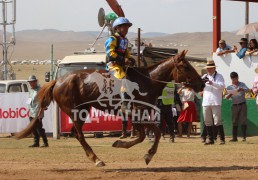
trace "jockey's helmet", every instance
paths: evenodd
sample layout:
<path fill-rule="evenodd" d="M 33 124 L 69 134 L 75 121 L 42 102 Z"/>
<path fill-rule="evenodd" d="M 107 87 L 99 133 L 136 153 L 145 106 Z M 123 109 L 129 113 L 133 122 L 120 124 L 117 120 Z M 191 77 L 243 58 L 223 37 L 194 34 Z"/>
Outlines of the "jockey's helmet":
<path fill-rule="evenodd" d="M 114 30 L 117 26 L 125 24 L 128 24 L 130 28 L 133 24 L 126 18 L 124 17 L 119 17 L 114 21 L 113 26 Z"/>

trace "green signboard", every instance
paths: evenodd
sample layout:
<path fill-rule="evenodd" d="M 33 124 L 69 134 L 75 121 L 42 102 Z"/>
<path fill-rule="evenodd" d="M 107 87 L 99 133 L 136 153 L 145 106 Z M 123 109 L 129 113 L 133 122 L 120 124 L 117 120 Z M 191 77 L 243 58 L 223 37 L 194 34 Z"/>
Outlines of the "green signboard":
<path fill-rule="evenodd" d="M 248 99 L 246 100 L 247 106 L 247 136 L 257 136 L 258 134 L 258 112 L 257 108 L 256 101 L 255 99 Z M 231 106 L 232 102 L 231 100 L 223 99 L 222 104 L 222 118 L 225 134 L 227 136 L 231 136 L 232 134 L 232 115 Z M 239 119 L 238 135 L 241 136 L 241 126 L 240 121 Z M 203 122 L 202 109 L 201 107 L 201 122 Z"/>

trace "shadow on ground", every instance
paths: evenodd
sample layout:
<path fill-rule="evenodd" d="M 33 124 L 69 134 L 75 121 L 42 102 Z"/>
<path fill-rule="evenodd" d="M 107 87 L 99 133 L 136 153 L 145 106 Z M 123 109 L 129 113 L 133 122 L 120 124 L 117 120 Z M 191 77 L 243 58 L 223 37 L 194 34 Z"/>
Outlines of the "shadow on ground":
<path fill-rule="evenodd" d="M 222 167 L 224 166 L 216 167 L 207 167 L 201 166 L 203 167 L 173 167 L 149 168 L 133 168 L 115 169 L 110 169 L 106 171 L 109 172 L 148 172 L 211 172 L 226 171 L 245 170 L 257 170 L 258 168 L 258 166 L 232 166 Z"/>

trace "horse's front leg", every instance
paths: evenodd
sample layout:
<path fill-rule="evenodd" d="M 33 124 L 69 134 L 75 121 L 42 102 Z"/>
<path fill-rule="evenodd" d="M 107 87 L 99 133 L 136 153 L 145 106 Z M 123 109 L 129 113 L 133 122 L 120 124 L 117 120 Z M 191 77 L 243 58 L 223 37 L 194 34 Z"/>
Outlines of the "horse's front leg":
<path fill-rule="evenodd" d="M 149 148 L 148 154 L 145 155 L 144 158 L 147 165 L 148 165 L 152 158 L 154 156 L 157 151 L 158 146 L 160 138 L 161 138 L 161 134 L 160 130 L 157 126 L 156 124 L 152 123 L 148 124 L 145 124 L 145 128 L 146 127 L 153 131 L 155 135 L 155 138 L 154 143 L 150 149 Z"/>
<path fill-rule="evenodd" d="M 118 140 L 114 142 L 112 146 L 118 148 L 129 148 L 139 143 L 143 142 L 144 138 L 145 140 L 145 135 L 144 126 L 141 124 L 132 124 L 134 127 L 139 133 L 139 135 L 135 140 L 131 141 L 124 141 Z"/>
<path fill-rule="evenodd" d="M 74 122 L 73 129 L 76 134 L 75 135 L 75 136 L 82 146 L 86 154 L 86 155 L 90 160 L 94 162 L 96 167 L 100 167 L 105 166 L 105 163 L 99 159 L 93 151 L 92 149 L 85 140 L 84 136 L 82 132 L 82 127 L 84 123 L 85 122 L 77 119 L 77 121 L 72 121 Z"/>

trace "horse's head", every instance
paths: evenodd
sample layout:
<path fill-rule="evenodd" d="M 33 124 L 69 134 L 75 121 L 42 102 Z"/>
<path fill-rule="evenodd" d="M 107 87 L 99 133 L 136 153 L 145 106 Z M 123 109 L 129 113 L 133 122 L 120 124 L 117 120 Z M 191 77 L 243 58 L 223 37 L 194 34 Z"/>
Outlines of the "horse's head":
<path fill-rule="evenodd" d="M 193 89 L 197 92 L 198 92 L 202 91 L 205 86 L 205 85 L 201 77 L 192 66 L 185 57 L 187 51 L 184 50 L 179 54 L 173 58 L 174 63 L 175 67 L 172 72 L 173 79 L 177 82 L 187 82 L 191 83 Z"/>

